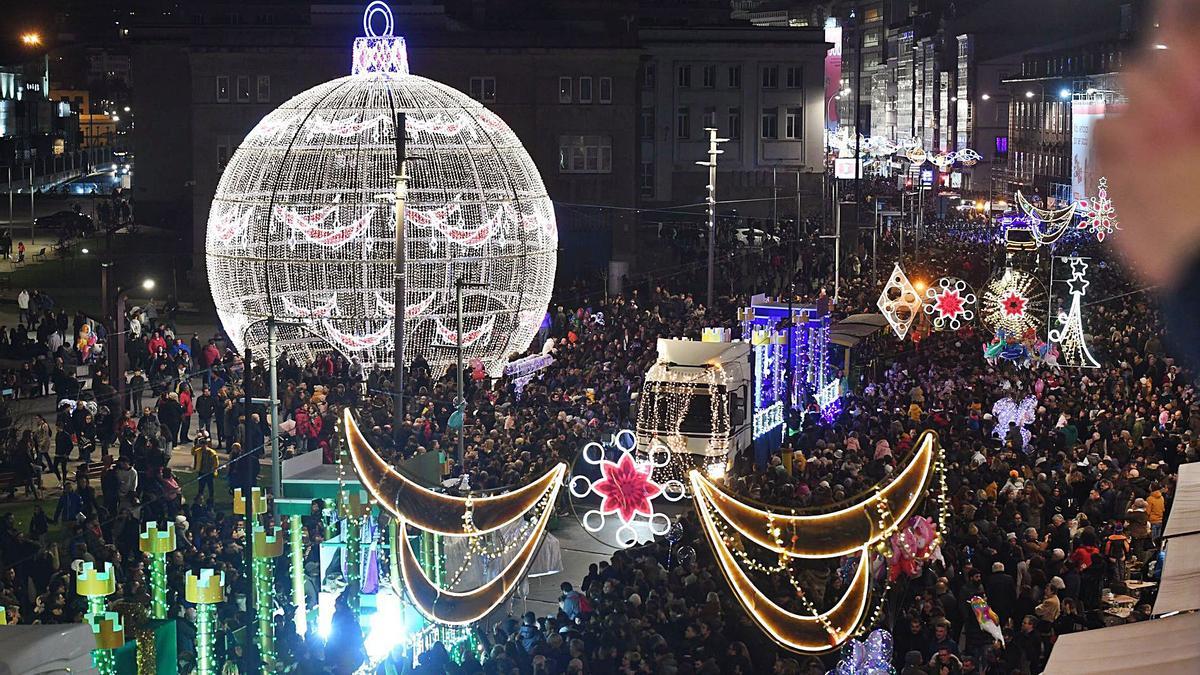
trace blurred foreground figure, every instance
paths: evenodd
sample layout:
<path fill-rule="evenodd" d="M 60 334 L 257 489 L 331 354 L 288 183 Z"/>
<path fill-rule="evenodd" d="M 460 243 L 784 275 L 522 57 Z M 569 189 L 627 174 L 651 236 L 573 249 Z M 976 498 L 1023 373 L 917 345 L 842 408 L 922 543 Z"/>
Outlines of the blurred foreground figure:
<path fill-rule="evenodd" d="M 1105 175 L 1123 231 L 1112 239 L 1138 275 L 1157 287 L 1162 297 L 1174 353 L 1200 365 L 1200 200 L 1196 189 L 1200 186 L 1200 74 L 1200 3 L 1193 0 L 1163 0 L 1158 27 L 1150 36 L 1148 48 L 1121 79 L 1129 104 L 1122 114 L 1096 124 L 1096 154 Z"/>

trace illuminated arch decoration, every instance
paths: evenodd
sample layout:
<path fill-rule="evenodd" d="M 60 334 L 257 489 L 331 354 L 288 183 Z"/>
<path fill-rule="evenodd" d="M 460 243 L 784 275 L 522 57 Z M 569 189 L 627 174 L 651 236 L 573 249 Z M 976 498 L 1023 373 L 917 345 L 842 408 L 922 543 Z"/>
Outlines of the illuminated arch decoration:
<path fill-rule="evenodd" d="M 892 274 L 877 300 L 877 306 L 899 339 L 904 340 L 912 324 L 921 308 L 922 302 L 921 298 L 898 263 L 896 263 Z"/>
<path fill-rule="evenodd" d="M 931 317 L 932 326 L 937 330 L 958 330 L 964 322 L 969 322 L 974 319 L 977 300 L 975 295 L 963 280 L 953 277 L 942 277 L 932 286 L 927 289 L 925 295 L 924 312 Z"/>
<path fill-rule="evenodd" d="M 900 477 L 877 491 L 876 495 L 838 512 L 805 517 L 805 529 L 790 535 L 780 519 L 799 516 L 780 514 L 750 506 L 720 491 L 698 471 L 690 471 L 689 479 L 702 527 L 723 574 L 748 615 L 777 644 L 804 655 L 829 653 L 876 621 L 882 610 L 882 603 L 869 613 L 871 590 L 869 550 L 890 551 L 885 540 L 901 531 L 919 500 L 923 497 L 934 472 L 938 473 L 937 495 L 940 526 L 944 529 L 948 508 L 945 479 L 935 433 L 926 431 L 904 473 L 928 461 L 924 479 L 912 485 Z M 806 598 L 802 588 L 788 570 L 791 558 L 835 558 L 846 552 L 856 566 L 845 593 L 830 609 L 819 613 Z M 808 614 L 799 614 L 783 609 L 755 586 L 743 566 L 768 575 L 786 574 Z M 735 539 L 738 534 L 779 555 L 779 563 L 771 568 L 753 561 Z M 820 529 L 835 537 L 811 547 L 810 527 Z M 853 543 L 834 531 L 843 526 L 854 528 L 860 539 Z M 904 518 L 895 518 L 888 507 L 895 502 L 907 513 Z M 899 484 L 908 486 L 892 490 L 900 502 L 877 496 Z M 726 518 L 731 513 L 746 517 L 740 523 Z"/>
<path fill-rule="evenodd" d="M 677 479 L 670 479 L 660 484 L 653 479 L 654 469 L 663 467 L 670 459 L 670 452 L 664 446 L 658 453 L 650 453 L 648 461 L 636 458 L 637 441 L 636 434 L 630 430 L 622 430 L 616 434 L 612 447 L 618 451 L 619 457 L 616 462 L 606 459 L 604 446 L 596 442 L 590 442 L 582 449 L 581 458 L 586 464 L 598 467 L 602 475 L 598 481 L 581 474 L 573 475 L 568 482 L 569 495 L 578 500 L 597 497 L 601 500 L 598 507 L 587 510 L 579 519 L 582 526 L 593 535 L 602 534 L 609 516 L 615 516 L 620 523 L 612 538 L 606 537 L 604 541 L 622 548 L 633 546 L 643 540 L 638 531 L 641 524 L 652 536 L 665 536 L 672 523 L 668 514 L 654 511 L 654 501 L 659 497 L 675 502 L 685 497 L 685 485 Z"/>
<path fill-rule="evenodd" d="M 1089 284 L 1086 278 L 1088 263 L 1077 256 L 1063 258 L 1071 266 L 1071 277 L 1066 280 L 1071 298 L 1071 304 L 1067 313 L 1056 318 L 1060 328 L 1048 330 L 1048 341 L 1061 345 L 1062 365 L 1070 367 L 1096 368 L 1101 367 L 1088 348 L 1082 324 L 1082 302 Z"/>
<path fill-rule="evenodd" d="M 1043 209 L 1030 203 L 1020 190 L 1016 192 L 1016 201 L 1019 208 L 1027 217 L 1031 223 L 1029 230 L 1034 242 L 1038 245 L 1051 245 L 1057 242 L 1069 228 L 1075 217 L 1078 205 L 1073 202 L 1060 209 Z"/>
<path fill-rule="evenodd" d="M 461 91 L 410 73 L 404 39 L 394 35 L 394 18 L 385 3 L 369 4 L 364 17 L 364 36 L 354 41 L 352 74 L 313 87 L 270 111 L 244 139 L 223 171 L 209 210 L 206 250 L 207 273 L 219 319 L 238 349 L 267 353 L 267 317 L 278 318 L 278 345 L 302 361 L 333 349 L 357 357 L 366 369 L 391 368 L 396 356 L 393 336 L 398 305 L 404 307 L 405 362 L 421 355 L 435 370 L 452 364 L 455 352 L 441 348 L 445 332 L 458 333 L 454 280 L 483 285 L 463 294 L 464 359 L 479 359 L 491 375 L 498 376 L 511 355 L 527 350 L 550 298 L 556 268 L 558 235 L 553 207 L 536 166 L 516 135 L 501 118 Z M 405 207 L 407 286 L 404 299 L 394 297 L 396 157 L 396 115 L 405 113 L 407 152 L 421 160 L 407 162 L 408 190 Z"/>
<path fill-rule="evenodd" d="M 996 425 L 992 433 L 996 437 L 1004 441 L 1011 422 L 1016 424 L 1023 442 L 1023 448 L 1027 450 L 1032 434 L 1025 427 L 1036 419 L 1037 399 L 1032 396 L 1026 396 L 1019 404 L 1011 397 L 998 400 L 994 405 L 992 411 L 993 415 L 996 419 Z"/>
<path fill-rule="evenodd" d="M 981 310 L 981 320 L 992 334 L 1001 333 L 1021 341 L 1027 335 L 1039 332 L 1043 324 L 1041 308 L 1045 306 L 1045 292 L 1040 282 L 1031 274 L 1022 270 L 1008 267 L 990 278 L 984 288 Z"/>
<path fill-rule="evenodd" d="M 1097 241 L 1103 242 L 1107 236 L 1111 235 L 1120 229 L 1114 206 L 1108 195 L 1108 184 L 1106 176 L 1099 179 L 1097 197 L 1080 201 L 1081 219 L 1078 225 L 1078 229 L 1087 231 L 1096 237 Z"/>
<path fill-rule="evenodd" d="M 406 592 L 416 608 L 429 620 L 448 625 L 463 625 L 479 620 L 508 598 L 528 572 L 540 546 L 566 472 L 566 465 L 561 463 L 531 484 L 508 493 L 484 497 L 455 497 L 433 492 L 407 479 L 381 460 L 362 435 L 348 409 L 343 418 L 349 454 L 361 481 L 375 499 L 399 520 L 394 545 Z M 490 581 L 474 589 L 459 591 L 440 588 L 423 571 L 406 536 L 410 525 L 443 537 L 479 537 L 529 515 L 531 511 L 537 514 L 525 540 L 511 560 Z"/>
<path fill-rule="evenodd" d="M 454 536 L 468 533 L 462 526 L 468 517 L 474 526 L 468 532 L 473 535 L 487 534 L 515 521 L 527 513 L 552 486 L 562 481 L 565 465 L 560 465 L 526 486 L 500 495 L 469 498 L 459 498 L 429 490 L 403 475 L 381 458 L 367 442 L 350 411 L 342 413 L 348 452 L 355 469 L 365 487 L 382 507 L 419 529 Z"/>

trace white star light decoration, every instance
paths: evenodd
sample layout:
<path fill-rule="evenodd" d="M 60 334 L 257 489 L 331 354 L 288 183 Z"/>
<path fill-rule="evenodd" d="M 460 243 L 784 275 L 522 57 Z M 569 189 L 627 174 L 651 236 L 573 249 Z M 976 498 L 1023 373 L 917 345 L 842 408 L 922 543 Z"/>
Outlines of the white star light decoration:
<path fill-rule="evenodd" d="M 926 298 L 923 311 L 930 316 L 933 327 L 937 330 L 958 330 L 963 322 L 970 322 L 974 317 L 973 309 L 977 300 L 975 295 L 963 280 L 952 277 L 942 277 L 937 283 L 926 290 Z"/>
<path fill-rule="evenodd" d="M 606 541 L 624 549 L 648 539 L 646 533 L 652 536 L 665 536 L 673 523 L 668 515 L 654 510 L 653 502 L 659 495 L 674 503 L 685 497 L 685 488 L 681 481 L 674 479 L 659 483 L 652 479 L 654 469 L 666 466 L 671 461 L 671 451 L 665 446 L 652 447 L 649 455 L 650 461 L 636 459 L 637 438 L 632 430 L 621 430 L 616 435 L 612 446 L 620 452 L 620 458 L 615 462 L 606 459 L 604 446 L 596 442 L 587 443 L 581 454 L 582 461 L 599 468 L 601 478 L 595 481 L 583 474 L 573 475 L 568 482 L 568 489 L 574 499 L 584 499 L 593 496 L 601 498 L 600 505 L 585 512 L 578 520 L 589 533 L 597 534 L 603 531 L 610 516 L 615 516 L 620 523 L 611 536 L 605 536 Z"/>
<path fill-rule="evenodd" d="M 1027 396 L 1018 405 L 1012 397 L 999 400 L 994 404 L 992 411 L 997 423 L 992 434 L 1004 440 L 1008 431 L 1010 423 L 1016 423 L 1023 442 L 1023 448 L 1027 448 L 1031 438 L 1031 433 L 1024 427 L 1034 421 L 1037 407 L 1037 399 L 1032 396 Z"/>
<path fill-rule="evenodd" d="M 1120 229 L 1114 206 L 1108 195 L 1107 189 L 1108 185 L 1106 176 L 1099 179 L 1098 195 L 1094 199 L 1083 200 L 1079 202 L 1082 217 L 1078 226 L 1079 230 L 1086 230 L 1093 234 L 1099 242 L 1103 242 L 1105 238 Z"/>
<path fill-rule="evenodd" d="M 1050 330 L 1048 334 L 1049 341 L 1060 345 L 1063 359 L 1062 365 L 1074 367 L 1097 368 L 1101 366 L 1091 354 L 1088 348 L 1082 325 L 1081 313 L 1082 301 L 1089 283 L 1085 277 L 1088 265 L 1084 260 L 1076 256 L 1064 258 L 1071 265 L 1071 276 L 1067 282 L 1072 299 L 1069 311 L 1057 318 L 1060 328 Z"/>
<path fill-rule="evenodd" d="M 992 277 L 984 288 L 981 318 L 986 327 L 994 333 L 1004 331 L 1007 336 L 1020 340 L 1029 330 L 1037 331 L 1042 324 L 1037 309 L 1045 293 L 1035 276 L 1023 271 L 1007 267 L 1001 274 Z"/>
<path fill-rule="evenodd" d="M 877 301 L 877 305 L 883 315 L 887 320 L 898 337 L 902 340 L 907 336 L 910 327 L 921 308 L 922 300 L 898 263 L 897 263 L 888 282 L 884 287 Z"/>

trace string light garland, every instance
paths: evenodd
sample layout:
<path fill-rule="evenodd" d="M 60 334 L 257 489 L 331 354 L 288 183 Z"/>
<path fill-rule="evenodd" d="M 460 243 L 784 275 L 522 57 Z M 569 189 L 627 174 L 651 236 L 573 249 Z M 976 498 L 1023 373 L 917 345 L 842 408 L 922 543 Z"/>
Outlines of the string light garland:
<path fill-rule="evenodd" d="M 463 294 L 464 358 L 481 360 L 491 375 L 498 375 L 511 354 L 525 350 L 535 335 L 550 298 L 556 267 L 558 234 L 553 207 L 534 162 L 508 124 L 481 103 L 450 87 L 409 73 L 404 39 L 392 35 L 393 17 L 385 4 L 376 1 L 367 9 L 363 36 L 354 42 L 353 74 L 327 82 L 293 97 L 263 118 L 249 133 L 225 166 L 210 207 L 206 245 L 207 272 L 217 312 L 236 348 L 266 353 L 266 316 L 278 319 L 279 342 L 298 360 L 307 361 L 332 346 L 370 368 L 390 368 L 394 360 L 393 325 L 402 304 L 407 362 L 420 355 L 436 370 L 452 363 L 456 354 L 438 346 L 456 343 L 455 279 L 483 285 Z M 396 117 L 405 112 L 408 153 L 421 160 L 407 162 L 408 186 L 405 223 L 407 271 L 406 298 L 394 298 Z M 371 26 L 383 17 L 383 33 L 376 34 Z"/>
<path fill-rule="evenodd" d="M 746 504 L 716 486 L 705 477 L 692 475 L 693 497 L 698 505 L 702 503 L 714 510 L 741 535 L 772 552 L 798 558 L 822 559 L 850 554 L 860 547 L 873 544 L 892 535 L 915 509 L 933 482 L 935 467 L 940 451 L 936 434 L 927 431 L 922 436 L 909 462 L 890 482 L 876 487 L 865 500 L 830 513 L 811 515 L 780 514 Z M 888 515 L 882 519 L 874 514 L 881 507 L 886 508 Z"/>
<path fill-rule="evenodd" d="M 105 562 L 98 570 L 94 563 L 85 561 L 76 576 L 76 593 L 87 598 L 87 611 L 84 618 L 90 626 L 95 640 L 95 647 L 92 652 L 93 665 L 101 675 L 116 675 L 117 669 L 113 650 L 125 644 L 124 629 L 119 613 L 106 611 L 106 597 L 113 594 L 116 589 L 116 579 L 112 562 Z"/>
<path fill-rule="evenodd" d="M 636 427 L 636 445 L 644 448 L 643 458 L 653 466 L 655 479 L 664 484 L 674 482 L 683 485 L 686 473 L 699 464 L 705 468 L 714 463 L 724 463 L 729 450 L 730 432 L 729 407 L 723 404 L 728 377 L 719 362 L 685 370 L 671 367 L 666 361 L 660 359 L 646 373 Z M 704 430 L 690 429 L 685 433 L 683 426 L 692 407 L 692 400 L 698 394 L 706 395 L 709 406 L 708 417 L 710 427 Z M 689 450 L 689 436 L 703 439 L 704 447 L 699 455 Z"/>
<path fill-rule="evenodd" d="M 931 322 L 935 330 L 958 330 L 964 322 L 971 322 L 974 318 L 974 308 L 977 302 L 975 295 L 965 281 L 954 277 L 943 277 L 938 279 L 937 283 L 925 290 L 924 312 L 931 317 Z"/>
<path fill-rule="evenodd" d="M 225 600 L 224 583 L 224 573 L 220 571 L 204 568 L 198 574 L 188 571 L 185 577 L 185 599 L 196 606 L 197 616 L 196 625 L 197 675 L 216 675 L 220 666 L 216 662 L 215 642 L 217 637 L 216 622 L 216 605 Z"/>
<path fill-rule="evenodd" d="M 877 301 L 877 306 L 899 339 L 903 340 L 907 335 L 910 327 L 920 311 L 922 303 L 920 296 L 904 272 L 899 263 L 896 263 L 888 282 L 884 287 Z"/>
<path fill-rule="evenodd" d="M 394 550 L 398 551 L 399 559 L 398 563 L 403 577 L 404 589 L 416 609 L 429 620 L 448 625 L 466 625 L 481 619 L 511 595 L 528 571 L 540 546 L 553 510 L 547 506 L 554 503 L 565 474 L 566 465 L 560 464 L 552 471 L 556 478 L 544 495 L 546 507 L 541 508 L 535 524 L 512 560 L 489 581 L 481 586 L 467 591 L 446 590 L 431 581 L 417 560 L 407 536 L 407 524 L 402 518 L 398 523 Z M 473 536 L 472 533 L 453 533 L 441 532 L 441 536 Z"/>
<path fill-rule="evenodd" d="M 173 522 L 168 521 L 165 530 L 159 530 L 156 522 L 146 523 L 143 531 L 139 536 L 139 550 L 149 557 L 151 570 L 150 583 L 151 594 L 150 617 L 156 620 L 167 619 L 167 597 L 166 554 L 176 550 L 176 534 Z"/>
<path fill-rule="evenodd" d="M 1070 367 L 1095 368 L 1101 367 L 1089 350 L 1082 324 L 1082 312 L 1083 300 L 1089 283 L 1085 277 L 1089 264 L 1079 256 L 1062 257 L 1071 267 L 1071 276 L 1067 281 L 1071 298 L 1071 304 L 1067 313 L 1056 318 L 1061 327 L 1048 331 L 1048 341 L 1061 345 L 1062 365 Z"/>
<path fill-rule="evenodd" d="M 644 525 L 652 536 L 665 536 L 673 523 L 667 514 L 654 511 L 654 500 L 660 496 L 669 501 L 678 501 L 686 495 L 684 483 L 673 479 L 661 484 L 652 478 L 656 461 L 669 461 L 669 452 L 648 452 L 648 460 L 634 458 L 638 445 L 636 433 L 629 430 L 620 430 L 614 437 L 612 446 L 620 455 L 616 463 L 605 458 L 605 447 L 599 443 L 589 442 L 583 449 L 580 456 L 585 463 L 599 468 L 602 478 L 594 481 L 584 474 L 573 475 L 568 482 L 568 490 L 572 498 L 579 500 L 595 497 L 601 498 L 599 507 L 588 510 L 579 519 L 585 530 L 594 535 L 603 532 L 608 516 L 616 515 L 620 523 L 615 532 L 615 539 L 605 541 L 625 549 L 640 541 L 636 525 Z"/>
<path fill-rule="evenodd" d="M 1085 230 L 1096 237 L 1097 241 L 1102 242 L 1116 231 L 1120 229 L 1114 205 L 1108 194 L 1108 183 L 1106 177 L 1100 177 L 1098 185 L 1098 192 L 1096 197 L 1080 201 L 1081 217 L 1078 227 L 1079 230 Z"/>
<path fill-rule="evenodd" d="M 1021 339 L 1028 334 L 1036 334 L 1042 325 L 1042 320 L 1035 308 L 1043 305 L 1045 295 L 1041 283 L 1030 273 L 1009 266 L 989 279 L 984 289 L 981 310 L 982 323 L 993 333 L 1002 333 L 1012 338 Z"/>

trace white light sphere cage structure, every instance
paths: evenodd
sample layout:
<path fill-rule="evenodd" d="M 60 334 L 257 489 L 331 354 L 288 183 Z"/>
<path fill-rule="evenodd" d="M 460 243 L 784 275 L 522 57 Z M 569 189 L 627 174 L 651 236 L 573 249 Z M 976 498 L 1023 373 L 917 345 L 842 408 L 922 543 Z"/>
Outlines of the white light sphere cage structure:
<path fill-rule="evenodd" d="M 378 1 L 369 7 L 363 24 L 369 36 L 355 41 L 354 74 L 316 86 L 292 98 L 262 119 L 233 154 L 220 179 L 210 211 L 206 240 L 206 258 L 210 287 L 222 325 L 237 347 L 267 355 L 267 317 L 278 320 L 278 348 L 302 360 L 333 349 L 360 360 L 367 369 L 393 367 L 394 353 L 397 156 L 395 119 L 406 112 L 408 189 L 405 207 L 406 296 L 403 300 L 405 363 L 420 355 L 436 369 L 454 363 L 459 333 L 456 317 L 456 279 L 482 286 L 462 290 L 464 359 L 478 358 L 496 376 L 511 355 L 526 350 L 542 321 L 552 289 L 556 265 L 557 229 L 552 204 L 533 161 L 507 123 L 469 96 L 446 85 L 408 73 L 403 38 L 391 37 L 391 12 Z M 383 36 L 372 35 L 370 19 L 383 12 L 388 23 Z"/>

